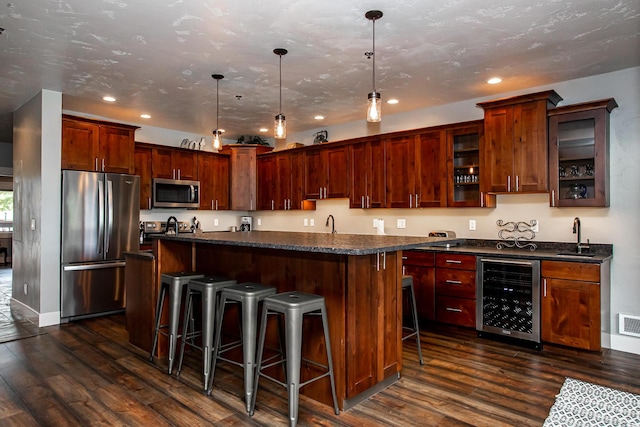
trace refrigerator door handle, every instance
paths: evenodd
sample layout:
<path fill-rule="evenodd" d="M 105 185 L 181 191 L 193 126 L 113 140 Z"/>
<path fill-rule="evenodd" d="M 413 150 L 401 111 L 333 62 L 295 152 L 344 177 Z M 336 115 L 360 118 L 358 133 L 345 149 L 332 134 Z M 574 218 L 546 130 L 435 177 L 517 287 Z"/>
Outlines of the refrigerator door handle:
<path fill-rule="evenodd" d="M 98 225 L 97 232 L 98 230 L 97 243 L 97 253 L 104 253 L 104 244 L 103 246 L 104 238 L 104 206 L 105 198 L 103 185 L 102 184 L 98 186 Z"/>
<path fill-rule="evenodd" d="M 67 265 L 63 266 L 63 271 L 74 271 L 91 270 L 111 268 L 118 267 L 126 267 L 126 261 L 117 261 L 115 262 L 103 263 L 85 264 L 81 264 Z"/>
<path fill-rule="evenodd" d="M 105 235 L 105 253 L 107 253 L 109 249 L 110 245 L 110 238 L 112 233 L 113 227 L 114 214 L 113 210 L 113 181 L 107 179 L 107 196 L 106 201 L 107 213 L 106 211 L 107 219 L 107 223 L 106 225 L 107 229 Z"/>

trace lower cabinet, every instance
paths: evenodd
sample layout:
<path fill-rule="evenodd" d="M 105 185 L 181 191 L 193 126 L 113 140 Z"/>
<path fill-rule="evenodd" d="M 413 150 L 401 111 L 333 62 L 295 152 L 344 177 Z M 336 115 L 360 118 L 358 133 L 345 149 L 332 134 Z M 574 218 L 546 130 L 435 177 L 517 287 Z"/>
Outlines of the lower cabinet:
<path fill-rule="evenodd" d="M 416 301 L 416 305 L 419 319 L 435 321 L 435 256 L 434 252 L 419 251 L 403 251 L 403 274 L 412 276 Z"/>
<path fill-rule="evenodd" d="M 472 255 L 437 253 L 435 257 L 436 264 L 435 275 L 435 302 L 436 306 L 435 317 L 437 321 L 468 327 L 476 327 L 476 256 Z"/>
<path fill-rule="evenodd" d="M 558 261 L 542 261 L 541 265 L 542 287 L 541 310 L 541 333 L 542 341 L 584 349 L 597 351 L 601 349 L 601 326 L 607 322 L 608 313 L 606 308 L 603 312 L 602 307 L 608 307 L 608 301 L 601 301 L 608 298 L 608 275 L 609 262 L 601 264 L 592 264 Z"/>

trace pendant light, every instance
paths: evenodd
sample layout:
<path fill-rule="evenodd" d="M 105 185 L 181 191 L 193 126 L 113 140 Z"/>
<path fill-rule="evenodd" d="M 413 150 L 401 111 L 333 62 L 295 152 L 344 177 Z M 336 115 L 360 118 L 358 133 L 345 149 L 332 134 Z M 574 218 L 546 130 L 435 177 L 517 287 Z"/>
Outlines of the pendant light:
<path fill-rule="evenodd" d="M 212 78 L 216 80 L 216 129 L 213 130 L 213 138 L 212 143 L 214 152 L 218 152 L 222 145 L 221 142 L 221 136 L 222 132 L 219 127 L 219 81 L 225 77 L 220 74 L 213 74 Z"/>
<path fill-rule="evenodd" d="M 365 55 L 373 60 L 373 88 L 372 92 L 368 94 L 367 109 L 367 122 L 381 122 L 381 98 L 380 93 L 376 92 L 375 85 L 375 69 L 376 71 L 375 62 L 375 21 L 379 19 L 384 15 L 380 10 L 372 10 L 365 13 L 365 17 L 373 22 L 373 47 L 371 52 L 366 52 Z"/>
<path fill-rule="evenodd" d="M 286 55 L 289 52 L 283 48 L 277 48 L 273 50 L 274 54 L 278 55 L 280 59 L 280 105 L 279 114 L 275 116 L 274 125 L 274 139 L 286 139 L 286 122 L 284 114 L 282 114 L 282 56 Z"/>

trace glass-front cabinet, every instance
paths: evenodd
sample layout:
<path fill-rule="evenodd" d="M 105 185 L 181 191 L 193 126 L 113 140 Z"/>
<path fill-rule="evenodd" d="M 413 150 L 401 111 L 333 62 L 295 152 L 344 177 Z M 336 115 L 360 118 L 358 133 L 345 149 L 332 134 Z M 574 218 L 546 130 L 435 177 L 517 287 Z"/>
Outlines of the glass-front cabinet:
<path fill-rule="evenodd" d="M 480 207 L 484 205 L 483 199 L 480 190 L 480 144 L 482 124 L 447 130 L 448 156 L 448 195 L 447 206 L 454 207 Z"/>
<path fill-rule="evenodd" d="M 609 113 L 618 105 L 612 98 L 603 100 L 555 108 L 549 111 L 549 150 L 550 184 L 550 204 L 555 207 L 574 206 L 604 207 L 609 206 Z"/>

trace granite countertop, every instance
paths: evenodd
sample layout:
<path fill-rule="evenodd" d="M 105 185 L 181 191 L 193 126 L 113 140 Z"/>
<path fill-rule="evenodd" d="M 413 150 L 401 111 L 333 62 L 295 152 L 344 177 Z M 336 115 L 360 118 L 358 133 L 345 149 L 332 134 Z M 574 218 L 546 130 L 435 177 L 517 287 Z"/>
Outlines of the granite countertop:
<path fill-rule="evenodd" d="M 384 252 L 412 249 L 434 245 L 453 244 L 463 241 L 463 239 L 432 237 L 369 235 L 320 233 L 281 232 L 276 231 L 253 231 L 249 232 L 205 232 L 193 234 L 187 233 L 170 236 L 164 235 L 153 236 L 153 238 L 225 245 L 309 252 L 338 254 L 343 255 L 366 255 Z"/>
<path fill-rule="evenodd" d="M 459 239 L 459 245 L 448 247 L 427 247 L 417 248 L 417 250 L 424 250 L 442 252 L 466 254 L 482 256 L 489 256 L 505 258 L 528 259 L 540 259 L 600 264 L 613 256 L 613 245 L 609 244 L 591 244 L 588 256 L 575 254 L 576 243 L 548 242 L 544 242 L 532 241 L 538 246 L 533 252 L 528 248 L 508 248 L 498 249 L 496 246 L 499 240 L 489 240 Z"/>

